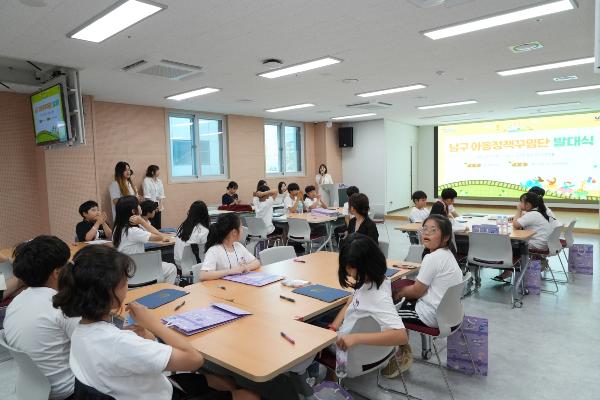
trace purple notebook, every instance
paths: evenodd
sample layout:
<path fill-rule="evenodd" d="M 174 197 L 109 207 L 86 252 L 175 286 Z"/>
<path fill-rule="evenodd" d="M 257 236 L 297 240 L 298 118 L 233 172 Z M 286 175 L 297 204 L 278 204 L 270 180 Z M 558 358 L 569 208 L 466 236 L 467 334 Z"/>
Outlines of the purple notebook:
<path fill-rule="evenodd" d="M 210 329 L 215 327 L 235 320 L 251 314 L 251 313 L 223 303 L 215 303 L 208 307 L 197 309 L 184 313 L 170 316 L 162 319 L 166 326 L 172 327 L 178 331 L 188 336 Z"/>
<path fill-rule="evenodd" d="M 262 272 L 248 272 L 248 273 L 225 276 L 221 279 L 240 283 L 260 287 L 284 279 L 283 276 L 267 274 Z"/>

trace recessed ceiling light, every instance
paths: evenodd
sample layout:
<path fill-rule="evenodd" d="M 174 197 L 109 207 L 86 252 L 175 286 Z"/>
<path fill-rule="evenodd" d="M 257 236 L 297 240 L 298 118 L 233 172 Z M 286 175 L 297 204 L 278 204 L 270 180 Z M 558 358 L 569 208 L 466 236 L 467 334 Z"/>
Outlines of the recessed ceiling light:
<path fill-rule="evenodd" d="M 342 62 L 342 60 L 336 58 L 330 57 L 323 58 L 286 67 L 262 73 L 258 74 L 259 76 L 271 79 L 303 72 L 335 64 Z"/>
<path fill-rule="evenodd" d="M 432 105 L 422 106 L 418 106 L 417 109 L 422 110 L 432 109 L 439 108 L 456 106 L 472 104 L 478 103 L 477 101 L 473 100 L 466 100 L 468 101 L 463 101 L 457 102 L 447 103 Z"/>
<path fill-rule="evenodd" d="M 68 37 L 98 43 L 137 23 L 154 14 L 167 8 L 167 6 L 147 0 L 121 0 L 94 17 L 67 35 Z"/>
<path fill-rule="evenodd" d="M 373 113 L 366 113 L 364 114 L 359 114 L 343 116 L 333 117 L 330 119 L 335 120 L 342 120 L 358 118 L 374 116 L 377 114 Z"/>
<path fill-rule="evenodd" d="M 440 119 L 451 118 L 462 117 L 472 115 L 468 113 L 460 113 L 458 114 L 454 114 L 440 115 L 432 116 L 420 117 L 420 119 Z"/>
<path fill-rule="evenodd" d="M 508 48 L 514 53 L 520 53 L 527 52 L 535 50 L 538 50 L 544 47 L 539 41 L 532 41 L 534 42 L 530 42 L 517 45 L 511 46 Z"/>
<path fill-rule="evenodd" d="M 553 81 L 558 82 L 560 82 L 572 80 L 576 80 L 579 78 L 575 75 L 565 75 L 567 76 L 562 76 L 553 78 Z"/>
<path fill-rule="evenodd" d="M 191 98 L 208 94 L 220 91 L 220 89 L 205 87 L 207 88 L 202 88 L 173 95 L 166 97 L 166 99 L 179 101 Z"/>
<path fill-rule="evenodd" d="M 516 22 L 564 11 L 573 10 L 576 6 L 572 0 L 559 0 L 547 2 L 530 7 L 518 9 L 500 14 L 487 17 L 443 28 L 423 32 L 424 35 L 434 40 L 450 37 Z"/>
<path fill-rule="evenodd" d="M 497 74 L 504 76 L 509 76 L 527 73 L 560 68 L 581 65 L 594 63 L 594 57 L 588 57 L 584 58 L 570 60 L 552 63 L 533 66 L 501 71 L 498 71 Z"/>
<path fill-rule="evenodd" d="M 376 91 L 357 94 L 357 96 L 362 97 L 369 97 L 382 95 L 395 93 L 408 91 L 420 89 L 424 89 L 428 86 L 420 84 L 415 84 L 415 85 L 386 89 Z"/>
<path fill-rule="evenodd" d="M 572 106 L 582 104 L 579 102 L 569 102 L 565 103 L 549 104 L 544 105 L 532 106 L 518 107 L 514 108 L 514 110 L 519 111 L 527 111 L 544 109 L 551 108 L 558 108 L 568 106 Z"/>
<path fill-rule="evenodd" d="M 591 85 L 589 86 L 584 86 L 576 87 L 561 89 L 554 90 L 540 91 L 537 92 L 538 95 L 545 95 L 552 94 L 567 93 L 571 92 L 584 91 L 600 89 L 600 85 Z"/>
<path fill-rule="evenodd" d="M 311 107 L 316 106 L 313 104 L 309 103 L 305 103 L 303 104 L 293 105 L 280 107 L 271 109 L 264 110 L 267 112 L 278 112 L 296 109 Z"/>

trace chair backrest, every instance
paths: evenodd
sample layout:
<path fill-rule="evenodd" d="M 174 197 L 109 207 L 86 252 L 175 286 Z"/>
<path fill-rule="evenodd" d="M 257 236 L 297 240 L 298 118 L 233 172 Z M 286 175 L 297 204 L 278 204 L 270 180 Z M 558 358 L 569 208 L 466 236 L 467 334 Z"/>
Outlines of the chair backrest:
<path fill-rule="evenodd" d="M 268 235 L 268 230 L 266 225 L 263 219 L 255 217 L 245 217 L 246 224 L 248 228 L 248 236 L 257 237 L 262 239 L 266 239 Z"/>
<path fill-rule="evenodd" d="M 134 276 L 128 280 L 128 286 L 133 287 L 142 286 L 160 282 L 162 275 L 162 260 L 160 251 L 152 251 L 143 253 L 131 254 L 130 256 L 133 260 L 136 266 L 136 270 Z"/>
<path fill-rule="evenodd" d="M 467 256 L 468 262 L 475 265 L 490 267 L 506 268 L 513 266 L 513 260 L 511 243 L 509 235 L 494 234 L 482 232 L 469 232 L 469 248 Z"/>
<path fill-rule="evenodd" d="M 8 350 L 16 362 L 19 369 L 16 384 L 16 396 L 17 400 L 47 400 L 49 396 L 51 388 L 48 380 L 29 356 L 25 353 L 15 349 L 8 345 L 3 330 L 0 333 L 0 346 Z"/>
<path fill-rule="evenodd" d="M 451 328 L 461 324 L 464 317 L 464 312 L 463 305 L 461 301 L 464 291 L 464 289 L 471 277 L 471 273 L 469 271 L 463 278 L 462 282 L 447 289 L 436 311 L 436 319 L 438 323 L 438 328 L 440 332 L 439 337 L 447 337 L 451 332 Z"/>
<path fill-rule="evenodd" d="M 388 258 L 389 250 L 389 242 L 384 240 L 382 240 L 380 239 L 378 243 L 380 249 L 386 258 Z"/>
<path fill-rule="evenodd" d="M 577 219 L 572 219 L 574 220 L 571 220 L 564 232 L 564 238 L 568 247 L 571 247 L 574 243 L 574 237 L 573 233 L 575 224 L 576 224 Z"/>
<path fill-rule="evenodd" d="M 277 247 L 268 248 L 263 250 L 259 253 L 259 257 L 262 265 L 267 265 L 275 263 L 281 261 L 292 259 L 296 257 L 296 253 L 293 246 L 275 246 Z"/>
<path fill-rule="evenodd" d="M 288 221 L 288 238 L 310 240 L 310 236 L 311 232 L 309 223 L 305 220 L 294 218 L 288 218 L 287 223 Z"/>
<path fill-rule="evenodd" d="M 200 281 L 199 277 L 200 275 L 202 264 L 203 263 L 201 263 L 194 265 L 192 268 L 193 283 L 196 283 Z"/>
<path fill-rule="evenodd" d="M 351 378 L 366 374 L 372 371 L 384 367 L 387 363 L 384 361 L 388 359 L 396 352 L 394 346 L 358 345 L 350 348 L 348 355 L 347 368 L 348 378 Z M 376 333 L 381 332 L 381 327 L 373 317 L 369 316 L 357 320 L 352 329 L 351 333 Z M 373 365 L 369 368 L 364 368 L 369 365 Z"/>
<path fill-rule="evenodd" d="M 4 276 L 6 280 L 13 276 L 14 276 L 13 270 L 13 266 L 12 262 L 9 261 L 5 261 L 0 263 L 0 271 Z"/>
<path fill-rule="evenodd" d="M 191 275 L 192 271 L 192 267 L 198 263 L 196 256 L 194 253 L 191 245 L 186 245 L 183 250 L 182 258 L 179 262 L 179 265 L 182 272 L 182 276 L 187 276 Z M 204 244 L 198 245 L 200 259 L 202 260 L 204 257 Z"/>
<path fill-rule="evenodd" d="M 75 379 L 74 392 L 73 396 L 73 400 L 115 400 L 114 397 L 104 394 L 92 387 L 88 386 L 84 384 L 76 378 Z"/>
<path fill-rule="evenodd" d="M 559 253 L 562 249 L 562 245 L 560 241 L 560 236 L 563 229 L 563 225 L 555 224 L 552 229 L 548 237 L 548 245 L 549 255 L 554 255 Z"/>
<path fill-rule="evenodd" d="M 385 216 L 385 208 L 384 204 L 372 204 L 371 206 L 371 210 L 373 214 L 373 218 L 371 219 L 378 219 L 383 220 Z"/>
<path fill-rule="evenodd" d="M 404 260 L 404 261 L 411 262 L 419 263 L 422 262 L 423 256 L 424 246 L 421 244 L 416 245 L 414 244 L 409 246 L 408 252 Z"/>

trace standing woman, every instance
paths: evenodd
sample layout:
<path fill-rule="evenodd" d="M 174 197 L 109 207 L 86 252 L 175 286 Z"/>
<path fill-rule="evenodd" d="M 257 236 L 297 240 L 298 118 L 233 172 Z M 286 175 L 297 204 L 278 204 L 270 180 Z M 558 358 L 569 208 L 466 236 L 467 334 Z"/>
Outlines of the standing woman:
<path fill-rule="evenodd" d="M 327 168 L 325 164 L 320 164 L 318 172 L 319 172 L 316 176 L 316 182 L 317 188 L 324 184 L 332 184 L 334 183 L 332 178 L 330 174 L 327 173 Z"/>
<path fill-rule="evenodd" d="M 144 178 L 142 187 L 144 198 L 158 203 L 159 205 L 154 217 L 150 221 L 152 225 L 157 229 L 161 230 L 161 214 L 164 209 L 164 202 L 165 196 L 163 182 L 159 179 L 160 173 L 159 165 L 150 165 L 147 169 L 145 178 Z"/>
<path fill-rule="evenodd" d="M 109 186 L 109 192 L 111 200 L 113 222 L 116 219 L 116 213 L 115 206 L 120 198 L 126 196 L 138 196 L 135 186 L 132 182 L 131 177 L 133 173 L 128 163 L 124 161 L 120 161 L 115 165 L 114 180 Z"/>

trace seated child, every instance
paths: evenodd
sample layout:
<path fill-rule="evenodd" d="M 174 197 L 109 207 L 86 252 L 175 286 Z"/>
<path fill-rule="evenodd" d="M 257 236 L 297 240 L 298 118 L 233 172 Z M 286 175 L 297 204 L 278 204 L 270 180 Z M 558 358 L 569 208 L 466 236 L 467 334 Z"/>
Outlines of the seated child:
<path fill-rule="evenodd" d="M 315 186 L 310 185 L 305 188 L 304 201 L 304 207 L 308 213 L 311 209 L 319 208 L 328 208 L 327 204 L 321 199 L 321 195 L 317 193 Z"/>
<path fill-rule="evenodd" d="M 92 200 L 90 200 L 81 204 L 79 208 L 79 214 L 83 217 L 83 221 L 79 222 L 76 227 L 76 233 L 78 241 L 82 242 L 85 241 L 92 241 L 98 239 L 110 239 L 112 235 L 112 230 L 106 221 L 108 218 L 106 213 L 101 211 L 98 206 L 98 203 Z"/>
<path fill-rule="evenodd" d="M 227 191 L 222 197 L 222 205 L 236 205 L 240 203 L 237 193 L 236 193 L 238 189 L 238 185 L 235 181 L 231 181 L 228 185 L 226 189 L 227 189 Z"/>
<path fill-rule="evenodd" d="M 409 218 L 410 222 L 417 222 L 422 223 L 429 215 L 430 211 L 426 208 L 427 200 L 427 196 L 424 191 L 419 190 L 412 193 L 412 200 L 415 205 L 416 206 L 412 208 L 411 213 Z"/>

